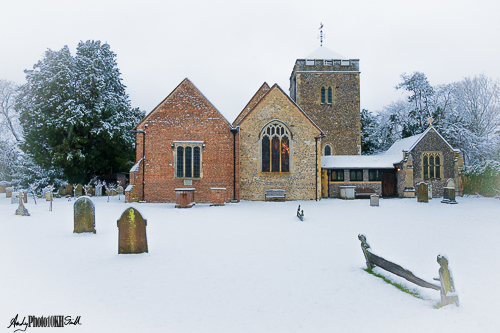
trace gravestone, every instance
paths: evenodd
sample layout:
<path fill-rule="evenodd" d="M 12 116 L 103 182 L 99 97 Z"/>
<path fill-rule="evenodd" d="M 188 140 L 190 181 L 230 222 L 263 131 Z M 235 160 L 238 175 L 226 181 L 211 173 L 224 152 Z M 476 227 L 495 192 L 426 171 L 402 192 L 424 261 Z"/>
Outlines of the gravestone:
<path fill-rule="evenodd" d="M 421 182 L 417 184 L 417 202 L 423 202 L 427 203 L 428 201 L 428 186 L 425 182 Z"/>
<path fill-rule="evenodd" d="M 443 190 L 443 198 L 442 203 L 453 204 L 457 204 L 456 200 L 455 199 L 455 184 L 454 180 L 450 178 L 451 179 L 448 179 Z"/>
<path fill-rule="evenodd" d="M 379 205 L 379 196 L 375 194 L 372 194 L 370 197 L 370 206 L 373 206 L 378 207 Z"/>
<path fill-rule="evenodd" d="M 30 215 L 27 209 L 24 207 L 23 200 L 19 200 L 19 206 L 15 213 L 17 215 L 26 216 L 30 216 Z M 21 195 L 20 196 L 24 197 L 25 192 L 20 192 Z"/>
<path fill-rule="evenodd" d="M 23 195 L 21 195 L 19 196 L 23 198 L 23 202 L 26 203 L 27 203 L 27 195 L 28 193 L 24 191 L 19 192 Z"/>
<path fill-rule="evenodd" d="M 13 191 L 12 187 L 7 187 L 6 190 L 6 198 L 8 198 L 12 197 L 12 193 Z"/>
<path fill-rule="evenodd" d="M 58 192 L 60 196 L 65 196 L 66 194 L 66 188 L 65 186 L 61 186 L 58 188 Z"/>
<path fill-rule="evenodd" d="M 19 202 L 19 192 L 12 192 L 11 197 L 11 204 L 18 204 Z"/>
<path fill-rule="evenodd" d="M 53 192 L 51 191 L 47 191 L 45 194 L 46 201 L 52 201 L 53 199 Z"/>
<path fill-rule="evenodd" d="M 428 200 L 432 199 L 432 184 L 429 184 L 428 187 Z"/>
<path fill-rule="evenodd" d="M 76 187 L 75 194 L 76 197 L 78 197 L 83 195 L 83 189 L 82 185 L 78 184 Z"/>
<path fill-rule="evenodd" d="M 95 226 L 95 208 L 93 203 L 90 198 L 86 197 L 80 197 L 74 204 L 74 233 L 78 233 L 91 232 L 96 233 Z"/>
<path fill-rule="evenodd" d="M 139 253 L 148 252 L 146 233 L 147 220 L 143 218 L 139 211 L 132 207 L 128 207 L 122 214 L 120 218 L 117 222 L 117 224 L 119 231 L 119 246 L 118 253 L 120 254 Z"/>
<path fill-rule="evenodd" d="M 73 196 L 73 186 L 69 184 L 65 186 L 65 190 L 66 196 L 69 195 L 69 196 Z"/>

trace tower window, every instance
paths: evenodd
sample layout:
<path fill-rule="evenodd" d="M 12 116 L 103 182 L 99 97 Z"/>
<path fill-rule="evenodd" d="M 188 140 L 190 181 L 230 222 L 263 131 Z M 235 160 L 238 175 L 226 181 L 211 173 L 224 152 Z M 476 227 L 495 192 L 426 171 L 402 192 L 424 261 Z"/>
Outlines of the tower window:
<path fill-rule="evenodd" d="M 350 66 L 350 60 L 341 60 L 341 66 Z"/>
<path fill-rule="evenodd" d="M 332 150 L 331 146 L 327 144 L 326 146 L 325 144 L 324 150 L 324 154 L 325 156 L 329 156 L 332 155 Z"/>
<path fill-rule="evenodd" d="M 333 64 L 333 60 L 324 60 L 324 66 L 332 66 Z"/>
<path fill-rule="evenodd" d="M 314 66 L 315 64 L 315 60 L 306 60 L 306 66 Z"/>
<path fill-rule="evenodd" d="M 323 86 L 321 89 L 321 104 L 325 104 L 325 89 Z"/>
<path fill-rule="evenodd" d="M 332 99 L 333 101 L 332 94 L 332 89 L 330 86 L 328 89 L 328 104 L 332 104 Z"/>

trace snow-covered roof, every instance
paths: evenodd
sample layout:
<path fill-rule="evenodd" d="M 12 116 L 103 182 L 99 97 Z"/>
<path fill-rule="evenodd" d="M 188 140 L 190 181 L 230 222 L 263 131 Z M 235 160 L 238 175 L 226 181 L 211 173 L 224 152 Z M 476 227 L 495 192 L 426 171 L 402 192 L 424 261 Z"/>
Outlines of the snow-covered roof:
<path fill-rule="evenodd" d="M 408 152 L 412 149 L 414 145 L 418 142 L 422 134 L 418 134 L 407 138 L 401 139 L 397 141 L 385 152 L 382 154 L 393 155 L 397 155 L 401 157 L 402 158 L 402 154 L 403 150 Z"/>
<path fill-rule="evenodd" d="M 394 168 L 394 163 L 399 163 L 402 159 L 402 154 L 394 155 L 380 154 L 375 155 L 341 155 L 321 156 L 321 167 L 327 169 L 337 168 L 342 169 L 368 169 L 372 168 L 375 169 Z"/>
<path fill-rule="evenodd" d="M 142 157 L 130 170 L 130 172 L 137 172 L 139 169 L 140 163 L 143 159 Z"/>
<path fill-rule="evenodd" d="M 324 46 L 320 46 L 320 47 L 306 57 L 305 59 L 328 59 L 326 60 L 334 59 L 338 59 L 342 60 L 342 59 L 346 60 L 347 58 L 337 53 L 332 51 Z"/>

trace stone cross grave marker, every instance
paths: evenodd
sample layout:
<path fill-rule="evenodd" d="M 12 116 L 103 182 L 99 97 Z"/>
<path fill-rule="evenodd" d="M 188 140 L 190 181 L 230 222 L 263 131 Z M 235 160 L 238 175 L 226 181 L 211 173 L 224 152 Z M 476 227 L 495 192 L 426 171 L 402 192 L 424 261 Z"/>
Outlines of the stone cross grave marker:
<path fill-rule="evenodd" d="M 425 182 L 421 182 L 417 184 L 417 202 L 423 202 L 427 203 L 428 201 L 428 186 Z"/>
<path fill-rule="evenodd" d="M 30 216 L 30 215 L 27 209 L 24 207 L 23 200 L 19 200 L 19 206 L 15 213 L 17 215 L 26 216 Z M 21 197 L 24 196 L 24 192 L 21 191 L 19 196 Z"/>
<path fill-rule="evenodd" d="M 74 233 L 80 233 L 89 232 L 96 233 L 95 226 L 95 207 L 93 203 L 90 198 L 86 197 L 80 197 L 74 204 Z"/>
<path fill-rule="evenodd" d="M 120 218 L 117 222 L 117 224 L 119 231 L 119 246 L 118 253 L 120 254 L 139 253 L 148 252 L 146 233 L 147 220 L 143 218 L 139 211 L 132 207 L 128 207 L 122 214 Z"/>

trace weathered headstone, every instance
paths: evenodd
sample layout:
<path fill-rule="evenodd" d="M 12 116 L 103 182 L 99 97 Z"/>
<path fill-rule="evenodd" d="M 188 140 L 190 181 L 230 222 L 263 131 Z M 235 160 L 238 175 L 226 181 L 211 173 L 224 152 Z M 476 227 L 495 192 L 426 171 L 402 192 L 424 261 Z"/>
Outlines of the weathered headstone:
<path fill-rule="evenodd" d="M 442 203 L 453 204 L 457 204 L 457 203 L 455 199 L 455 184 L 454 180 L 450 178 L 450 179 L 447 180 L 446 185 L 444 188 L 443 194 L 443 198 Z"/>
<path fill-rule="evenodd" d="M 24 207 L 23 200 L 19 200 L 19 206 L 15 213 L 17 215 L 26 216 L 30 216 L 30 215 L 27 209 Z M 20 192 L 20 196 L 24 196 L 25 193 L 24 192 Z"/>
<path fill-rule="evenodd" d="M 13 188 L 11 187 L 7 187 L 6 190 L 6 198 L 8 198 L 12 197 Z"/>
<path fill-rule="evenodd" d="M 78 184 L 76 187 L 75 192 L 75 196 L 78 197 L 83 195 L 83 189 L 82 185 Z"/>
<path fill-rule="evenodd" d="M 96 233 L 95 226 L 95 208 L 93 203 L 90 198 L 86 197 L 80 197 L 74 204 L 74 233 L 78 233 L 91 232 Z"/>
<path fill-rule="evenodd" d="M 73 196 L 73 186 L 69 184 L 65 186 L 65 190 L 66 196 L 69 195 L 69 196 Z"/>
<path fill-rule="evenodd" d="M 425 182 L 421 182 L 417 184 L 417 202 L 428 202 L 428 186 Z"/>
<path fill-rule="evenodd" d="M 437 261 L 440 265 L 439 273 L 441 286 L 441 303 L 437 306 L 440 307 L 445 306 L 451 304 L 459 305 L 459 300 L 455 290 L 453 279 L 451 272 L 448 267 L 448 259 L 444 256 L 438 255 Z"/>
<path fill-rule="evenodd" d="M 65 186 L 61 186 L 58 188 L 58 192 L 60 196 L 65 196 L 66 194 L 66 188 Z"/>
<path fill-rule="evenodd" d="M 379 196 L 376 194 L 372 194 L 370 197 L 370 206 L 373 206 L 378 207 L 379 205 Z"/>
<path fill-rule="evenodd" d="M 132 207 L 128 207 L 122 214 L 120 218 L 117 222 L 117 224 L 119 231 L 119 246 L 118 253 L 120 254 L 149 252 L 148 251 L 146 233 L 147 220 L 143 218 L 139 211 Z"/>
<path fill-rule="evenodd" d="M 431 200 L 433 196 L 432 195 L 432 184 L 429 184 L 428 187 L 428 200 Z"/>
<path fill-rule="evenodd" d="M 47 191 L 45 194 L 46 201 L 52 201 L 53 199 L 53 192 L 51 191 Z"/>
<path fill-rule="evenodd" d="M 19 192 L 12 192 L 11 199 L 11 204 L 18 204 L 19 202 Z"/>

